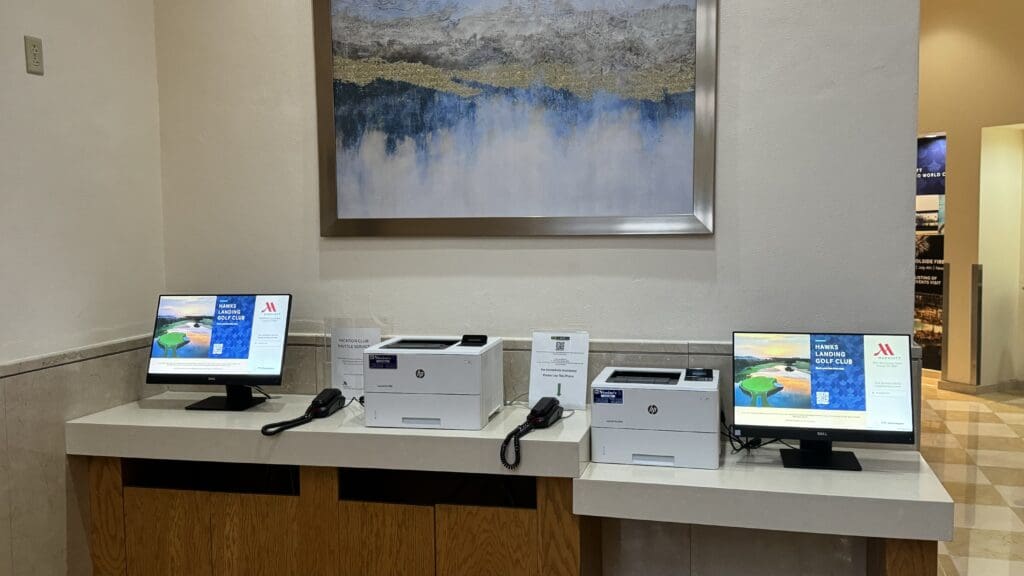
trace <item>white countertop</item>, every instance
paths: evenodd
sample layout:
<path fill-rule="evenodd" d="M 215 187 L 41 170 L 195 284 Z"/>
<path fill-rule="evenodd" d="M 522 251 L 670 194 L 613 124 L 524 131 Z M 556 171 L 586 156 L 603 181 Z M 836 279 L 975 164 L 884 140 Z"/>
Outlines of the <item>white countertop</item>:
<path fill-rule="evenodd" d="M 574 512 L 580 515 L 796 532 L 887 538 L 950 541 L 953 536 L 953 502 L 939 480 L 917 452 L 861 449 L 854 450 L 865 470 L 853 472 L 783 468 L 778 450 L 764 448 L 749 454 L 728 455 L 719 470 L 701 470 L 592 463 L 580 478 L 574 480 Z"/>
<path fill-rule="evenodd" d="M 264 424 L 299 417 L 314 397 L 303 395 L 282 395 L 243 412 L 187 411 L 183 407 L 210 394 L 183 392 L 169 392 L 66 422 L 66 454 L 135 458 L 436 471 L 579 478 L 590 456 L 589 411 L 580 410 L 548 429 L 534 431 L 522 440 L 522 464 L 516 472 L 509 472 L 499 463 L 499 446 L 508 432 L 524 421 L 529 409 L 518 406 L 505 406 L 482 431 L 374 428 L 364 427 L 362 408 L 357 402 L 333 415 L 271 437 L 262 436 L 260 429 Z"/>

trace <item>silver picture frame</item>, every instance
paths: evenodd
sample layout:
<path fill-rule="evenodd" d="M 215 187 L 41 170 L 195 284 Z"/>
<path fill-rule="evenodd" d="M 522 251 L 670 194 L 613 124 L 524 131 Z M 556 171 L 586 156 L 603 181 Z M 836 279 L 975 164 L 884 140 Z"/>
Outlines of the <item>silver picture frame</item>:
<path fill-rule="evenodd" d="M 693 160 L 693 213 L 668 214 L 652 216 L 578 217 L 475 217 L 443 218 L 338 218 L 337 163 L 332 63 L 331 0 L 312 0 L 315 50 L 320 206 L 320 234 L 324 237 L 362 237 L 366 236 L 421 237 L 611 236 L 618 235 L 650 236 L 665 235 L 710 235 L 714 230 L 718 0 L 696 0 L 696 71 Z"/>

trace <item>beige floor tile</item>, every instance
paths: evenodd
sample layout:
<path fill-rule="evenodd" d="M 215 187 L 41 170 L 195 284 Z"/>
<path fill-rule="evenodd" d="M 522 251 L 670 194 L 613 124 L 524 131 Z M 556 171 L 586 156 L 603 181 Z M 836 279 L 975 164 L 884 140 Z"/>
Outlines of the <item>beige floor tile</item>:
<path fill-rule="evenodd" d="M 1001 402 L 999 403 L 990 403 L 989 406 L 993 412 L 1002 413 L 1024 413 L 1024 405 L 1016 403 L 1011 403 Z"/>
<path fill-rule="evenodd" d="M 1008 437 L 978 436 L 958 436 L 958 441 L 963 448 L 973 450 L 997 450 L 1013 452 L 1024 452 L 1024 439 L 1017 437 L 1012 438 Z"/>
<path fill-rule="evenodd" d="M 993 408 L 996 412 L 996 417 L 1007 424 L 1024 426 L 1024 413 L 1014 412 L 999 412 L 997 408 Z"/>
<path fill-rule="evenodd" d="M 1024 523 L 1013 510 L 1005 506 L 961 504 L 956 504 L 954 508 L 954 527 L 1011 532 L 1024 532 Z"/>
<path fill-rule="evenodd" d="M 1006 422 L 1000 418 L 1000 416 L 994 412 L 963 411 L 953 410 L 936 411 L 940 419 L 944 422 L 957 422 L 964 421 L 984 423 L 996 423 L 1001 424 Z"/>
<path fill-rule="evenodd" d="M 954 563 L 958 571 L 959 576 L 1024 576 L 1024 562 L 1014 562 L 1003 560 L 986 559 L 984 558 L 953 557 Z"/>
<path fill-rule="evenodd" d="M 938 563 L 938 576 L 959 576 L 959 572 L 956 567 L 951 556 L 939 554 Z"/>
<path fill-rule="evenodd" d="M 998 423 L 985 423 L 966 421 L 947 421 L 946 426 L 954 435 L 977 435 L 1007 437 L 1018 437 L 1017 433 L 1006 424 Z"/>
<path fill-rule="evenodd" d="M 947 399 L 931 399 L 926 401 L 931 409 L 938 411 L 956 411 L 979 412 L 992 412 L 988 405 L 978 401 L 951 400 Z"/>
<path fill-rule="evenodd" d="M 970 401 L 975 402 L 980 401 L 980 397 L 975 395 L 963 394 L 951 391 L 936 389 L 930 396 L 930 397 L 943 400 L 964 401 Z"/>
<path fill-rule="evenodd" d="M 979 467 L 969 464 L 963 464 L 943 463 L 939 462 L 933 463 L 929 462 L 930 466 L 938 478 L 944 482 L 954 482 L 980 484 L 989 484 L 991 483 L 987 477 Z"/>
<path fill-rule="evenodd" d="M 999 393 L 975 397 L 937 390 L 927 380 L 923 382 L 922 437 L 921 454 L 940 478 L 955 502 L 955 539 L 939 547 L 938 568 L 946 576 L 981 576 L 1024 575 L 1024 396 Z M 963 449 L 949 448 L 945 432 L 952 434 Z M 1020 505 L 1013 508 L 1008 502 Z"/>
<path fill-rule="evenodd" d="M 931 419 L 921 419 L 921 433 L 948 433 L 948 431 L 943 420 Z"/>
<path fill-rule="evenodd" d="M 1014 452 L 994 450 L 972 450 L 968 449 L 968 452 L 979 466 L 987 466 L 1009 468 L 1015 468 L 1024 470 L 1024 452 Z"/>
<path fill-rule="evenodd" d="M 981 399 L 987 402 L 994 403 L 1003 403 L 1009 401 L 1021 399 L 1021 395 L 1003 392 L 994 392 L 996 393 L 991 393 L 980 396 Z"/>
<path fill-rule="evenodd" d="M 994 486 L 986 484 L 971 484 L 959 482 L 943 482 L 944 487 L 956 503 L 989 505 L 1000 506 L 1006 506 L 1007 502 L 1004 498 L 1004 494 Z"/>
<path fill-rule="evenodd" d="M 921 447 L 944 448 L 963 448 L 957 438 L 951 434 L 921 433 Z"/>
<path fill-rule="evenodd" d="M 984 466 L 980 467 L 987 479 L 991 480 L 991 483 L 998 485 L 1011 486 L 1024 486 L 1024 469 L 999 467 Z"/>
<path fill-rule="evenodd" d="M 1016 508 L 1020 508 L 1024 509 L 1024 487 L 1020 486 L 993 486 L 1003 497 L 1007 505 Z"/>
<path fill-rule="evenodd" d="M 1024 561 L 1024 532 L 1014 532 L 991 530 L 956 528 L 953 542 L 944 543 L 951 556 L 965 556 L 1018 561 Z"/>
<path fill-rule="evenodd" d="M 972 464 L 975 463 L 966 450 L 959 448 L 937 448 L 922 446 L 919 451 L 927 463 Z"/>

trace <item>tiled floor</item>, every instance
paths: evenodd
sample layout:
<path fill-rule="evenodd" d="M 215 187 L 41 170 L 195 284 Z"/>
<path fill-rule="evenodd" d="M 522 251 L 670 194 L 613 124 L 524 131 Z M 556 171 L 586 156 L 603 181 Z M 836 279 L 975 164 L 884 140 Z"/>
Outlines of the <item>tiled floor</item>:
<path fill-rule="evenodd" d="M 924 385 L 925 406 L 922 415 L 922 453 L 955 501 L 955 540 L 939 544 L 939 573 L 948 576 L 1024 576 L 1024 395 L 996 394 L 973 396 L 938 390 L 934 381 L 926 379 Z"/>

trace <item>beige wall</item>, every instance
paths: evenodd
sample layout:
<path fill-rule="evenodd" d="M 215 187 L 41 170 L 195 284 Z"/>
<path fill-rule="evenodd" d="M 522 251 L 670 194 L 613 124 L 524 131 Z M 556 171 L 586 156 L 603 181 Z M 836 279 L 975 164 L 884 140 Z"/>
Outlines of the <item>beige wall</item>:
<path fill-rule="evenodd" d="M 103 0 L 72 2 L 52 0 L 0 0 L 0 179 L 0 300 L 4 325 L 0 331 L 0 575 L 91 574 L 86 545 L 86 502 L 81 481 L 82 461 L 69 460 L 64 454 L 63 421 L 135 399 L 142 380 L 145 350 L 126 352 L 118 346 L 103 348 L 107 353 L 76 352 L 58 363 L 52 353 L 136 335 L 150 328 L 155 296 L 163 287 L 163 227 L 160 194 L 159 133 L 153 5 L 151 1 Z M 45 77 L 25 74 L 23 35 L 41 36 L 44 43 Z M 17 366 L 28 357 L 46 357 L 35 367 L 19 373 Z"/>
<path fill-rule="evenodd" d="M 1020 355 L 1024 324 L 1021 317 L 1022 303 L 1021 261 L 1024 256 L 1022 249 L 1022 178 L 1024 174 L 1024 131 L 1019 127 L 985 128 L 982 133 L 981 176 L 980 181 L 978 257 L 984 268 L 984 293 L 982 315 L 981 385 L 995 385 L 1022 379 L 1024 360 Z"/>
<path fill-rule="evenodd" d="M 478 332 L 522 336 L 541 328 L 587 328 L 595 338 L 730 339 L 732 329 L 831 329 L 910 332 L 912 323 L 914 139 L 916 135 L 917 1 L 820 2 L 815 0 L 721 2 L 717 212 L 715 237 L 680 239 L 320 239 L 318 229 L 318 192 L 312 32 L 310 0 L 253 3 L 245 0 L 156 0 L 167 277 L 169 290 L 283 290 L 296 293 L 295 317 L 309 320 L 342 313 L 388 319 L 392 333 Z"/>
<path fill-rule="evenodd" d="M 984 128 L 981 138 L 981 172 L 979 205 L 978 260 L 984 267 L 984 294 L 982 312 L 981 385 L 987 385 L 1016 380 L 1020 374 L 1021 255 L 1021 177 L 1024 172 L 1024 133 L 1018 128 Z"/>
<path fill-rule="evenodd" d="M 156 294 L 164 285 L 158 110 L 152 1 L 98 0 L 84 3 L 53 0 L 6 0 L 0 3 L 0 168 L 0 297 L 3 308 L 3 328 L 0 332 L 0 363 L 139 334 L 150 327 Z M 45 77 L 26 75 L 22 36 L 43 37 Z"/>
<path fill-rule="evenodd" d="M 948 379 L 958 382 L 970 382 L 970 267 L 978 258 L 979 189 L 982 127 L 1024 123 L 1024 36 L 1019 29 L 1024 17 L 1024 4 L 1018 0 L 986 0 L 982 2 L 966 2 L 962 0 L 921 0 L 920 129 L 921 133 L 946 132 L 948 136 L 946 258 L 952 267 L 950 295 Z"/>

